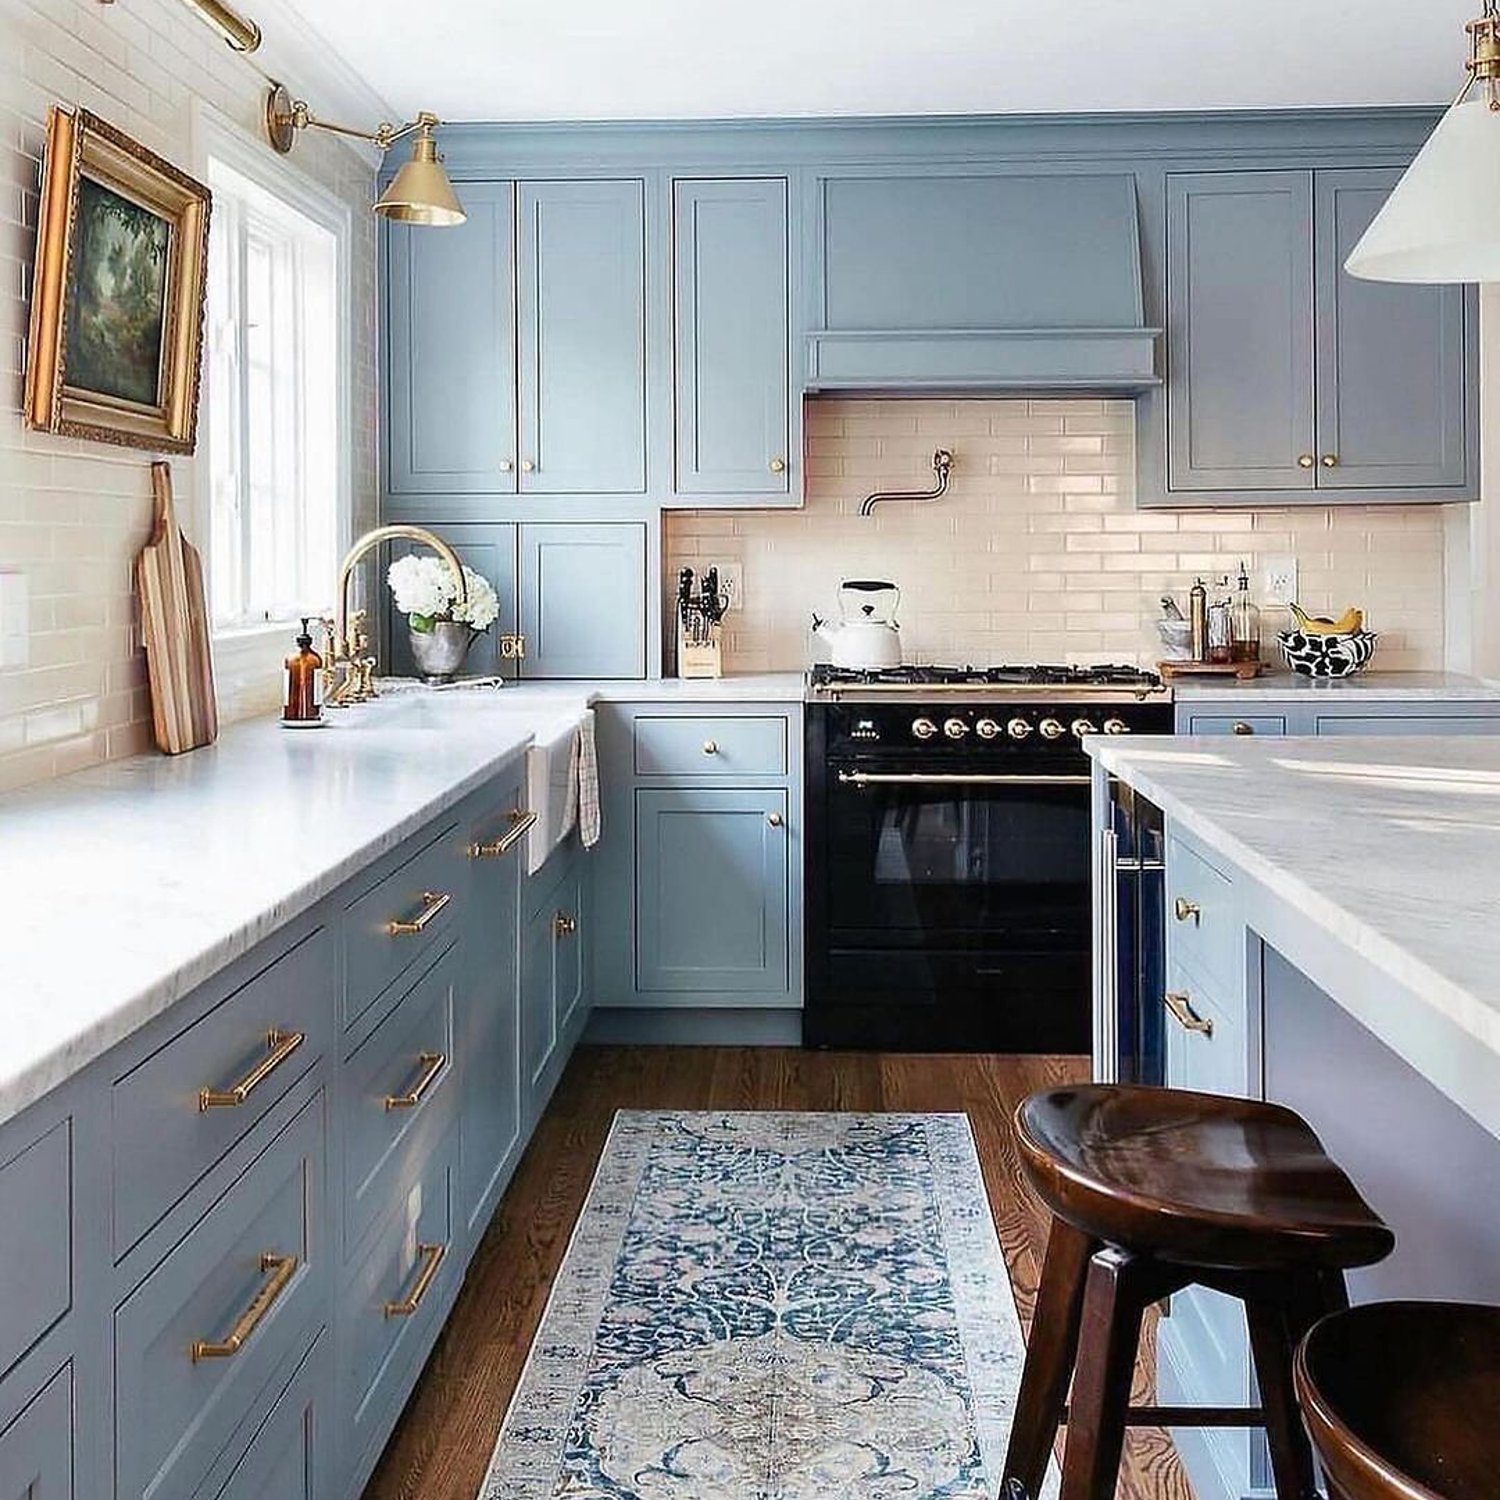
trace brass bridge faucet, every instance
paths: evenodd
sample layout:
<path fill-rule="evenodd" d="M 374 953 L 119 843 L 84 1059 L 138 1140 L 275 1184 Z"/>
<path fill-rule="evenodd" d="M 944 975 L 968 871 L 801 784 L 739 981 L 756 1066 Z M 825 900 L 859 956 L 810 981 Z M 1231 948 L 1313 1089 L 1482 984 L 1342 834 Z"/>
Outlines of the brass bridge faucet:
<path fill-rule="evenodd" d="M 329 634 L 325 703 L 338 708 L 377 697 L 374 681 L 376 658 L 369 653 L 370 640 L 366 625 L 368 611 L 349 611 L 349 587 L 355 568 L 370 553 L 389 540 L 411 540 L 431 548 L 446 562 L 457 580 L 460 604 L 468 600 L 468 587 L 462 562 L 455 550 L 432 532 L 411 524 L 391 524 L 375 528 L 359 538 L 348 551 L 338 571 L 336 618 L 322 621 Z"/>

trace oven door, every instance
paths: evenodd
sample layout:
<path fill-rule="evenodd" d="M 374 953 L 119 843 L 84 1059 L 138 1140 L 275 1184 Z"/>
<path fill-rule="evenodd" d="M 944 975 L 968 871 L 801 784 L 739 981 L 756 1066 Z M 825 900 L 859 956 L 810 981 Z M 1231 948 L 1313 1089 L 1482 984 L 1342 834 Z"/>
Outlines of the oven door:
<path fill-rule="evenodd" d="M 961 767 L 879 765 L 853 759 L 828 765 L 824 890 L 828 945 L 833 949 L 1087 953 L 1090 939 L 1090 797 L 1087 771 L 1012 767 L 994 772 Z"/>

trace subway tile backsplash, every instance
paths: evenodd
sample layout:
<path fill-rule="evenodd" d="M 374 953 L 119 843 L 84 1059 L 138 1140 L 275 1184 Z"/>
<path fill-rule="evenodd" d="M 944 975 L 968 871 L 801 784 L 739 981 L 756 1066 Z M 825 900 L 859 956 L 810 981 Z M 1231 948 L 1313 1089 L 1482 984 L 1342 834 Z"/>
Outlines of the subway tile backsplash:
<path fill-rule="evenodd" d="M 667 516 L 663 553 L 669 581 L 680 567 L 739 562 L 744 574 L 744 607 L 726 616 L 726 670 L 798 670 L 813 659 L 808 617 L 833 613 L 841 577 L 888 577 L 902 586 L 903 649 L 916 662 L 1154 660 L 1161 654 L 1154 626 L 1163 593 L 1184 597 L 1196 575 L 1216 581 L 1268 556 L 1296 555 L 1302 602 L 1334 613 L 1358 603 L 1383 639 L 1375 663 L 1385 669 L 1438 669 L 1444 658 L 1444 506 L 1303 506 L 1263 511 L 1138 512 L 1134 507 L 1134 406 L 1123 400 L 910 400 L 824 397 L 807 408 L 807 505 L 799 511 L 682 511 Z M 949 494 L 935 503 L 882 505 L 868 520 L 858 515 L 859 502 L 874 489 L 927 487 L 935 447 L 951 448 L 956 459 Z M 1285 611 L 1267 610 L 1268 647 Z"/>

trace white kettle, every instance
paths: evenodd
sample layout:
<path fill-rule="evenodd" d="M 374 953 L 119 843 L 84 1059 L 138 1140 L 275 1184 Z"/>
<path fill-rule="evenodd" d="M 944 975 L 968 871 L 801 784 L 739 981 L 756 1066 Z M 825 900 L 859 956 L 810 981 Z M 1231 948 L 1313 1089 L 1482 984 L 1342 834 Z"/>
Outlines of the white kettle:
<path fill-rule="evenodd" d="M 828 644 L 833 666 L 858 670 L 881 670 L 902 665 L 901 639 L 895 616 L 901 592 L 894 583 L 874 580 L 847 580 L 840 584 L 838 593 L 840 624 L 833 625 L 813 615 L 813 633 Z"/>

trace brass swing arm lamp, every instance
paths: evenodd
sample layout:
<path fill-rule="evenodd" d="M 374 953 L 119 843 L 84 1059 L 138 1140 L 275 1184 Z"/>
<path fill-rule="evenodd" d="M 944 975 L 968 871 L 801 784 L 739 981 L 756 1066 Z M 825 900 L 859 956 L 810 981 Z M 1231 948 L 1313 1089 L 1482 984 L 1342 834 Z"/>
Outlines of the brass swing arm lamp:
<path fill-rule="evenodd" d="M 265 128 L 270 145 L 280 154 L 290 153 L 300 131 L 315 129 L 371 143 L 383 153 L 405 138 L 413 138 L 412 156 L 399 170 L 373 207 L 375 212 L 394 221 L 431 226 L 449 226 L 463 223 L 467 216 L 440 161 L 435 132 L 441 120 L 426 110 L 404 124 L 381 123 L 374 132 L 314 117 L 306 101 L 294 99 L 283 84 L 273 83 L 268 90 L 265 107 Z"/>

